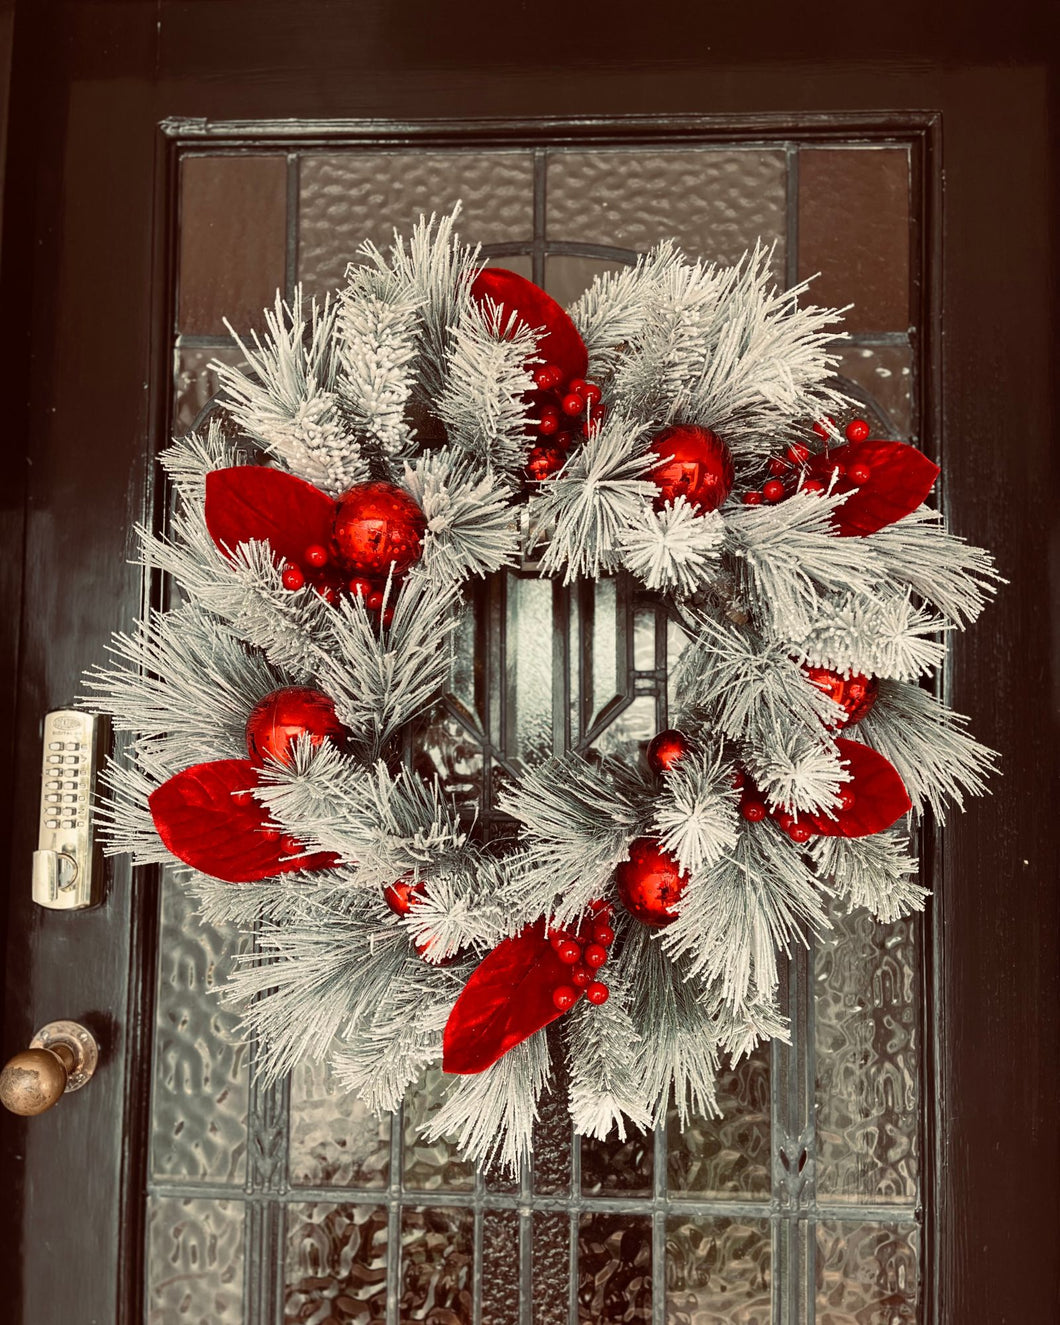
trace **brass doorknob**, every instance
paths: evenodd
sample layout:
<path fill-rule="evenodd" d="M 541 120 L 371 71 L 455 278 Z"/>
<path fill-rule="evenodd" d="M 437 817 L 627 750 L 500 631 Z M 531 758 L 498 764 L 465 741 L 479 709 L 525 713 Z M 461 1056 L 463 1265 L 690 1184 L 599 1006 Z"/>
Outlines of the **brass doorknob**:
<path fill-rule="evenodd" d="M 33 1038 L 28 1049 L 14 1055 L 0 1073 L 0 1103 L 12 1113 L 33 1117 L 53 1107 L 62 1095 L 79 1089 L 91 1078 L 97 1066 L 99 1052 L 96 1040 L 84 1026 L 71 1021 L 56 1021 L 43 1026 Z"/>

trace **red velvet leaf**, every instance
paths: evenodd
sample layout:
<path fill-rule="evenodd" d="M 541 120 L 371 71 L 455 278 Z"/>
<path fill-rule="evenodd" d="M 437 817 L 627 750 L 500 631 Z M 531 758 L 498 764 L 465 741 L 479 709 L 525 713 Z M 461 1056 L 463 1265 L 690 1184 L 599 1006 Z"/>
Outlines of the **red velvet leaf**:
<path fill-rule="evenodd" d="M 212 471 L 206 477 L 205 519 L 211 536 L 221 551 L 234 550 L 239 543 L 257 540 L 268 542 L 281 559 L 301 564 L 306 548 L 315 545 L 327 547 L 330 543 L 337 506 L 332 498 L 304 480 L 276 468 L 247 465 Z"/>
<path fill-rule="evenodd" d="M 911 800 L 898 772 L 886 758 L 864 744 L 844 738 L 837 738 L 836 743 L 842 761 L 852 775 L 852 781 L 842 784 L 853 793 L 854 801 L 850 808 L 838 810 L 833 818 L 823 813 L 800 815 L 800 821 L 811 823 L 817 833 L 828 836 L 859 837 L 880 832 L 890 827 L 911 809 Z"/>
<path fill-rule="evenodd" d="M 864 536 L 875 532 L 899 520 L 919 507 L 927 497 L 940 471 L 939 467 L 913 446 L 894 441 L 867 440 L 847 444 L 814 457 L 810 465 L 811 475 L 827 483 L 836 465 L 842 465 L 845 473 L 836 483 L 835 491 L 851 494 L 833 514 L 841 536 Z M 847 476 L 853 466 L 866 466 L 870 474 L 865 482 L 855 485 Z"/>
<path fill-rule="evenodd" d="M 553 990 L 560 985 L 570 985 L 570 967 L 560 962 L 547 937 L 543 921 L 539 921 L 502 942 L 475 968 L 449 1015 L 443 1038 L 443 1071 L 455 1074 L 475 1074 L 489 1067 L 513 1047 L 563 1014 L 553 1004 Z"/>
<path fill-rule="evenodd" d="M 258 770 L 246 759 L 231 759 L 195 765 L 170 778 L 150 795 L 149 803 L 154 823 L 165 846 L 174 856 L 206 874 L 233 883 L 257 881 L 286 872 L 330 868 L 338 863 L 337 855 L 321 852 L 292 856 L 290 839 L 285 843 L 278 831 L 267 827 L 268 813 L 248 792 L 258 785 Z"/>
<path fill-rule="evenodd" d="M 544 327 L 544 333 L 538 336 L 538 353 L 545 362 L 557 365 L 564 372 L 564 385 L 572 379 L 585 377 L 588 367 L 587 350 L 574 324 L 566 312 L 550 295 L 522 276 L 502 268 L 485 268 L 474 281 L 471 288 L 472 297 L 480 301 L 490 298 L 508 313 L 514 312 L 535 332 Z"/>

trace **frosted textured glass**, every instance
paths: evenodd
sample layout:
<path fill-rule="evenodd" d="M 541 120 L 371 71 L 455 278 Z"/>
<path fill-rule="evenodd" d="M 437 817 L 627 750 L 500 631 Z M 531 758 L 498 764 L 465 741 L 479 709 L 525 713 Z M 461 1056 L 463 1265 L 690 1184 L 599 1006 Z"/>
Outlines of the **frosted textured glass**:
<path fill-rule="evenodd" d="M 581 1140 L 581 1180 L 582 1193 L 588 1196 L 622 1194 L 633 1197 L 647 1197 L 651 1196 L 654 1167 L 654 1134 L 629 1128 L 624 1143 L 614 1132 L 603 1141 L 588 1137 Z"/>
<path fill-rule="evenodd" d="M 519 1325 L 519 1214 L 514 1210 L 484 1211 L 482 1229 L 482 1325 Z"/>
<path fill-rule="evenodd" d="M 800 278 L 814 277 L 810 293 L 814 303 L 839 307 L 854 304 L 844 315 L 845 331 L 906 331 L 909 323 L 910 264 L 909 153 L 906 147 L 852 147 L 804 148 L 799 151 L 798 266 Z"/>
<path fill-rule="evenodd" d="M 185 882 L 176 871 L 165 870 L 162 879 L 152 1107 L 151 1170 L 156 1179 L 189 1179 L 241 1185 L 245 1172 L 248 1083 L 247 1054 L 241 1043 L 238 1015 L 219 1001 L 216 990 L 230 968 L 239 945 L 235 928 L 207 926 L 196 914 L 196 905 Z"/>
<path fill-rule="evenodd" d="M 603 260 L 578 256 L 554 255 L 546 259 L 544 288 L 564 307 L 570 306 L 588 289 L 598 275 L 623 270 L 629 263 Z"/>
<path fill-rule="evenodd" d="M 285 1322 L 340 1322 L 344 1325 L 365 1325 L 386 1320 L 387 1213 L 383 1207 L 319 1204 L 293 1204 L 287 1207 L 287 1241 L 285 1265 Z"/>
<path fill-rule="evenodd" d="M 533 1139 L 532 1180 L 534 1191 L 540 1195 L 568 1195 L 571 1190 L 571 1163 L 573 1139 L 566 1099 L 558 1091 L 552 1090 L 540 1098 Z"/>
<path fill-rule="evenodd" d="M 182 346 L 174 350 L 174 412 L 172 428 L 175 436 L 181 436 L 190 429 L 207 403 L 215 396 L 219 388 L 217 374 L 208 366 L 215 359 L 234 366 L 246 365 L 242 353 L 237 348 L 223 347 L 208 349 Z"/>
<path fill-rule="evenodd" d="M 149 1197 L 148 1202 L 147 1261 L 148 1325 L 241 1325 L 243 1314 L 244 1211 L 240 1201 L 158 1197 Z"/>
<path fill-rule="evenodd" d="M 650 1219 L 613 1213 L 594 1213 L 582 1214 L 579 1224 L 579 1259 L 578 1320 L 586 1325 L 648 1325 L 652 1317 L 652 1242 Z"/>
<path fill-rule="evenodd" d="M 917 1190 L 918 976 L 914 919 L 885 926 L 863 911 L 835 920 L 835 929 L 818 943 L 816 963 L 817 1187 L 820 1195 L 830 1200 L 914 1202 Z"/>
<path fill-rule="evenodd" d="M 667 1273 L 666 1320 L 669 1325 L 772 1325 L 770 1224 L 765 1220 L 671 1216 L 666 1222 Z"/>
<path fill-rule="evenodd" d="M 569 1325 L 570 1245 L 570 1220 L 566 1214 L 535 1213 L 533 1217 L 532 1242 L 532 1319 L 535 1325 Z"/>
<path fill-rule="evenodd" d="M 455 1142 L 444 1138 L 428 1143 L 421 1134 L 428 1120 L 440 1107 L 448 1079 L 438 1067 L 428 1069 L 417 1085 L 412 1088 L 406 1097 L 404 1109 L 404 1186 L 419 1191 L 470 1190 L 473 1184 L 473 1167 L 459 1159 Z"/>
<path fill-rule="evenodd" d="M 915 1325 L 918 1319 L 919 1231 L 914 1224 L 865 1224 L 822 1221 L 817 1230 L 816 1287 L 816 1325 Z"/>
<path fill-rule="evenodd" d="M 645 695 L 637 698 L 620 712 L 594 743 L 594 748 L 603 754 L 637 763 L 644 745 L 658 730 L 657 710 L 655 696 Z"/>
<path fill-rule="evenodd" d="M 289 1172 L 292 1185 L 382 1187 L 388 1182 L 390 1134 L 390 1119 L 376 1119 L 355 1096 L 344 1091 L 336 1084 L 326 1063 L 303 1059 L 292 1073 L 290 1097 Z"/>
<path fill-rule="evenodd" d="M 916 420 L 913 387 L 912 350 L 906 345 L 859 346 L 847 345 L 838 350 L 837 372 L 864 389 L 885 413 L 895 427 L 890 440 L 914 440 Z"/>
<path fill-rule="evenodd" d="M 663 238 L 673 237 L 690 255 L 727 263 L 736 261 L 759 238 L 776 243 L 775 268 L 779 279 L 783 274 L 786 203 L 786 169 L 784 152 L 755 149 L 557 151 L 551 155 L 548 168 L 547 225 L 548 241 L 579 241 L 644 251 Z"/>
<path fill-rule="evenodd" d="M 769 1045 L 763 1045 L 733 1068 L 719 1073 L 717 1083 L 720 1117 L 693 1117 L 683 1128 L 675 1109 L 668 1120 L 668 1184 L 670 1195 L 744 1200 L 769 1197 L 771 1180 L 770 1063 Z"/>
<path fill-rule="evenodd" d="M 429 1321 L 438 1325 L 470 1325 L 472 1314 L 473 1214 L 468 1210 L 407 1208 L 402 1211 L 401 1235 L 400 1318 L 402 1322 Z"/>
<path fill-rule="evenodd" d="M 457 201 L 463 202 L 458 231 L 470 243 L 496 243 L 529 240 L 532 236 L 533 165 L 529 152 L 352 152 L 304 156 L 300 164 L 298 274 L 309 292 L 318 293 L 339 287 L 361 241 L 368 238 L 382 248 L 390 244 L 395 227 L 406 236 L 421 214 L 447 213 Z M 513 266 L 511 259 L 498 259 L 498 265 Z"/>
<path fill-rule="evenodd" d="M 507 656 L 506 661 L 510 711 L 514 729 L 510 731 L 507 754 L 519 758 L 526 764 L 539 763 L 552 753 L 553 622 L 551 581 L 510 576 L 508 581 Z"/>

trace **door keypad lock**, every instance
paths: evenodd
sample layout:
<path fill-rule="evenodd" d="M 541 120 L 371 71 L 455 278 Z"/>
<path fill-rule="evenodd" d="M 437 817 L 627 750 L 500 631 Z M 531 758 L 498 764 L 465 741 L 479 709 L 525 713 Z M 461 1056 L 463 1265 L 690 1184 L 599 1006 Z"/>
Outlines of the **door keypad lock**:
<path fill-rule="evenodd" d="M 96 776 L 102 752 L 101 745 L 106 733 L 101 715 L 73 710 L 58 710 L 47 714 L 44 723 L 42 773 L 38 847 L 33 856 L 33 899 L 49 909 L 72 910 L 87 908 L 99 902 L 101 863 L 93 838 L 93 806 Z"/>

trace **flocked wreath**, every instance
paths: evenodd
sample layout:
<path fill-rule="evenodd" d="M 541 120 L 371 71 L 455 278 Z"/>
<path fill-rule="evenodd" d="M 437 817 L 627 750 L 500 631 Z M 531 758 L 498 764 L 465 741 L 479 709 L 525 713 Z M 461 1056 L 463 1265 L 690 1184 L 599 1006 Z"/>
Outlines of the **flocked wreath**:
<path fill-rule="evenodd" d="M 522 276 L 486 267 L 456 238 L 452 217 L 422 222 L 385 254 L 366 243 L 334 302 L 278 304 L 240 369 L 218 364 L 222 407 L 161 457 L 180 499 L 167 536 L 141 531 L 145 563 L 171 575 L 182 601 L 115 640 L 113 661 L 90 676 L 94 697 L 134 739 L 109 771 L 109 844 L 143 862 L 177 861 L 194 874 L 205 916 L 258 935 L 229 986 L 274 1075 L 306 1056 L 327 1057 L 337 1080 L 377 1111 L 393 1109 L 425 1068 L 441 1059 L 449 1087 L 430 1134 L 455 1133 L 466 1156 L 513 1165 L 528 1153 L 538 1099 L 561 1055 L 574 1127 L 588 1136 L 659 1124 L 672 1096 L 681 1115 L 712 1112 L 720 1055 L 736 1059 L 786 1027 L 776 1002 L 778 954 L 828 926 L 826 907 L 867 907 L 884 922 L 924 905 L 908 845 L 908 818 L 980 790 L 993 758 L 923 683 L 945 658 L 945 632 L 974 620 L 998 580 L 988 554 L 950 534 L 926 502 L 939 469 L 913 446 L 874 438 L 834 380 L 834 311 L 798 305 L 804 289 L 777 291 L 761 247 L 730 268 L 690 261 L 665 242 L 625 272 L 600 276 L 568 312 Z M 402 764 L 400 733 L 446 689 L 463 588 L 531 554 L 564 583 L 624 571 L 663 598 L 688 635 L 675 680 L 680 710 L 635 764 L 575 753 L 528 769 L 501 797 L 519 832 L 503 843 L 483 843 L 441 786 Z"/>

